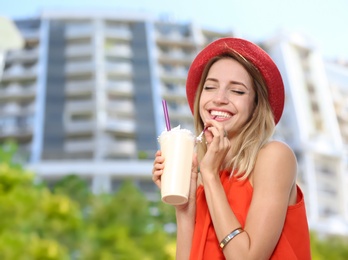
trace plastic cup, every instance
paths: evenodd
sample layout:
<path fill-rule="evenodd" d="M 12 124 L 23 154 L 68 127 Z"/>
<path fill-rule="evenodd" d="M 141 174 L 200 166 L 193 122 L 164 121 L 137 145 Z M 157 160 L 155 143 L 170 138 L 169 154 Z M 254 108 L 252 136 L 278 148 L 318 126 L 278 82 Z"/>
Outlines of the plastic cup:
<path fill-rule="evenodd" d="M 168 131 L 164 131 L 158 138 L 162 155 L 165 159 L 164 165 L 165 163 L 164 171 L 161 178 L 161 196 L 164 203 L 172 205 L 178 205 L 185 204 L 188 200 L 191 176 L 192 158 L 194 149 L 195 137 L 189 130 L 177 127 Z"/>

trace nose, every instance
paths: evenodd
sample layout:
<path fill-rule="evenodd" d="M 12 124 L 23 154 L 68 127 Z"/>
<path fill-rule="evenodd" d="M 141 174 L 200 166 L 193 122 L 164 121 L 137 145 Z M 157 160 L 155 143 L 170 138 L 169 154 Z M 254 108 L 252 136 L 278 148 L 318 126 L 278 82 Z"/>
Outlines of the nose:
<path fill-rule="evenodd" d="M 212 100 L 218 104 L 224 104 L 228 103 L 228 101 L 227 94 L 223 88 L 221 88 L 215 93 L 214 100 Z"/>

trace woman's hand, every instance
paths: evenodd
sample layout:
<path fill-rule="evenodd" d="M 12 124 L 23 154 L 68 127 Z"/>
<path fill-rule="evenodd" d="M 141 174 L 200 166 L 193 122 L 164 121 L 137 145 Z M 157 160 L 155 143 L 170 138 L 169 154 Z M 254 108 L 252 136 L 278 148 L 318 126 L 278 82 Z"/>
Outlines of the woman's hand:
<path fill-rule="evenodd" d="M 205 133 L 205 137 L 207 144 L 207 151 L 200 163 L 200 170 L 203 178 L 205 174 L 213 173 L 218 174 L 221 169 L 221 166 L 225 164 L 226 156 L 230 149 L 231 145 L 228 135 L 222 124 L 214 120 L 210 120 L 205 123 L 208 125 L 207 131 Z"/>
<path fill-rule="evenodd" d="M 197 155 L 195 154 L 194 153 L 192 160 L 191 177 L 190 181 L 190 185 L 189 198 L 188 203 L 181 205 L 175 206 L 177 210 L 182 211 L 187 211 L 187 210 L 192 212 L 192 210 L 188 209 L 195 205 L 197 185 L 198 169 Z M 165 159 L 162 155 L 161 151 L 159 150 L 155 153 L 155 158 L 152 173 L 152 179 L 155 184 L 160 188 L 161 188 L 161 177 L 164 171 L 165 165 Z"/>
<path fill-rule="evenodd" d="M 189 193 L 188 202 L 185 204 L 176 206 L 176 209 L 180 211 L 187 211 L 193 214 L 195 213 L 196 197 L 197 182 L 198 174 L 198 167 L 197 156 L 198 155 L 194 154 L 192 160 L 191 176 L 190 183 L 190 189 Z"/>
<path fill-rule="evenodd" d="M 154 166 L 153 165 L 152 175 L 152 179 L 155 184 L 160 188 L 161 188 L 161 177 L 163 173 L 164 167 L 164 158 L 160 150 L 158 150 L 155 155 Z"/>

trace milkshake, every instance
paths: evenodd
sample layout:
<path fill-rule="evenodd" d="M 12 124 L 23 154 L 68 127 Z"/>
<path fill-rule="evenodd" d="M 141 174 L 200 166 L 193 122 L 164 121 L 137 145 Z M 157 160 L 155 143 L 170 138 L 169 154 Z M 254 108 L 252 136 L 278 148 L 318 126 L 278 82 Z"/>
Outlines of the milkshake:
<path fill-rule="evenodd" d="M 162 155 L 165 159 L 164 165 L 165 163 L 164 171 L 161 178 L 161 192 L 162 202 L 173 205 L 180 205 L 186 203 L 188 199 L 190 184 L 192 161 L 195 141 L 195 137 L 190 130 L 182 129 L 178 126 L 169 131 L 165 131 L 159 136 L 158 140 L 160 144 Z"/>

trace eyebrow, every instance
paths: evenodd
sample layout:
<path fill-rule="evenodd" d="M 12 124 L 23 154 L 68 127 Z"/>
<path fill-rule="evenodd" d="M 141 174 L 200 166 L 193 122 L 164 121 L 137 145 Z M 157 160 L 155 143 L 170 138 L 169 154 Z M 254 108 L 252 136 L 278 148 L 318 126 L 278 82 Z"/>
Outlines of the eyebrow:
<path fill-rule="evenodd" d="M 233 81 L 233 80 L 228 83 L 235 85 L 240 85 L 244 86 L 248 91 L 249 89 L 244 83 L 237 81 Z M 208 81 L 218 82 L 218 80 L 214 78 L 207 78 L 205 81 L 205 82 Z"/>

